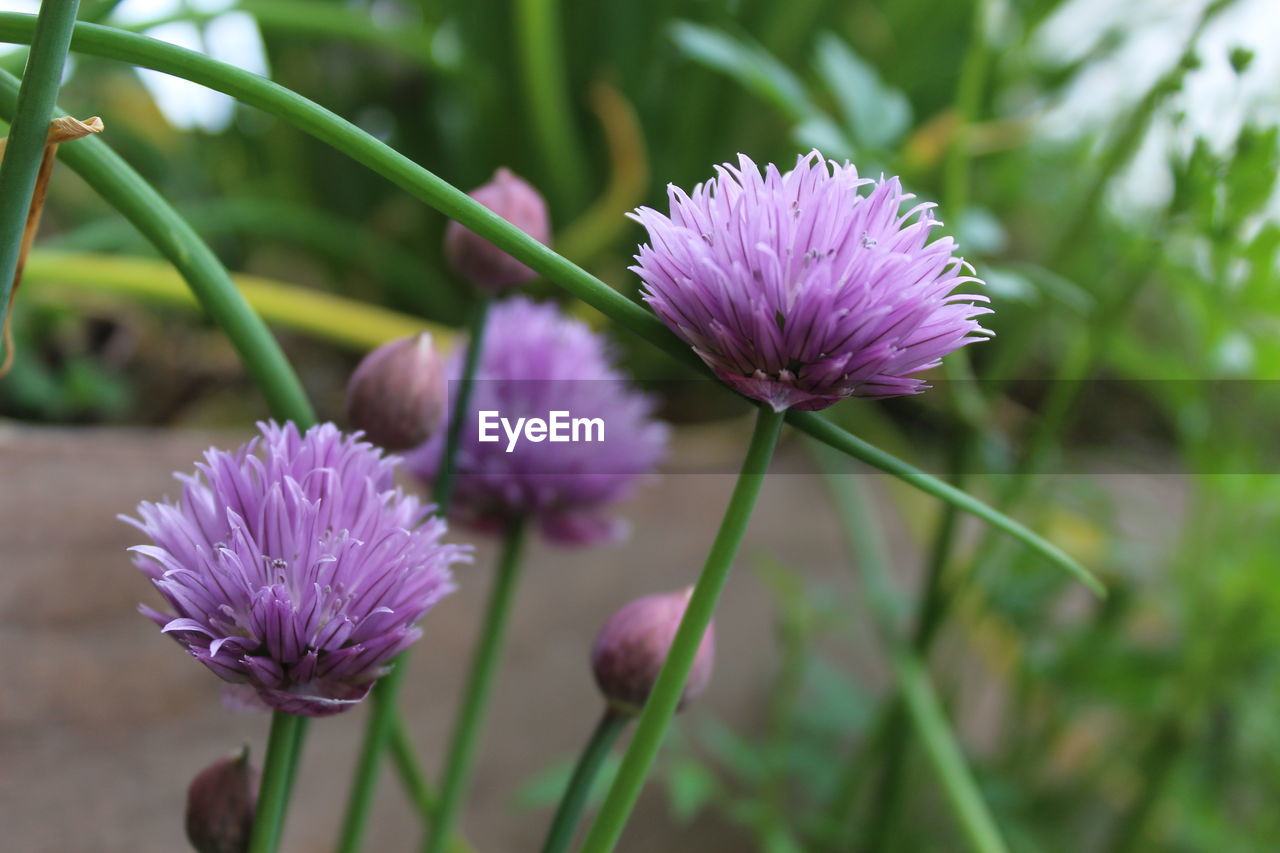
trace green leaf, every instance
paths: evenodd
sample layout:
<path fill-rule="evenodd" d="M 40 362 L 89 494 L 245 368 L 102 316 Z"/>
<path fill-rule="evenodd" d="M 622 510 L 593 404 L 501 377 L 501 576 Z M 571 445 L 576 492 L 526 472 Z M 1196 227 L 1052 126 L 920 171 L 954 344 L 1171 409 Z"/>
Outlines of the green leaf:
<path fill-rule="evenodd" d="M 677 21 L 671 25 L 671 37 L 679 49 L 688 57 L 708 67 L 725 73 L 753 94 L 770 103 L 794 122 L 799 122 L 807 119 L 816 112 L 804 85 L 796 75 L 760 45 L 745 38 L 739 39 L 713 28 L 687 21 Z"/>
<path fill-rule="evenodd" d="M 885 149 L 894 147 L 912 126 L 912 109 L 909 101 L 903 93 L 884 84 L 874 67 L 861 58 L 843 39 L 832 33 L 824 33 L 818 39 L 815 61 L 817 71 L 838 102 L 845 121 L 855 141 L 870 148 Z"/>

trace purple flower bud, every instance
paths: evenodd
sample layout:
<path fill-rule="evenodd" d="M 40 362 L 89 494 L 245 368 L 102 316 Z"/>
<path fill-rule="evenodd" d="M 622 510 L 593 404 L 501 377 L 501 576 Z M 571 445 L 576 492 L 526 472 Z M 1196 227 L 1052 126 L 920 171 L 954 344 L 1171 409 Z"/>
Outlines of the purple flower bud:
<path fill-rule="evenodd" d="M 429 333 L 423 332 L 386 343 L 369 353 L 353 373 L 347 387 L 347 417 L 352 426 L 363 431 L 372 442 L 389 450 L 403 450 L 421 445 L 436 431 L 444 417 L 447 397 L 446 382 L 441 361 Z"/>
<path fill-rule="evenodd" d="M 495 292 L 504 290 L 536 278 L 538 274 L 496 246 L 455 221 L 448 225 L 445 235 L 445 250 L 449 263 L 457 273 L 478 287 Z M 539 241 L 546 244 L 550 241 L 550 223 L 544 199 L 531 185 L 506 168 L 499 168 L 490 182 L 470 192 L 472 198 Z"/>
<path fill-rule="evenodd" d="M 631 601 L 613 614 L 597 635 L 591 654 L 591 664 L 596 681 L 609 704 L 616 711 L 629 715 L 638 713 L 646 702 L 665 660 L 692 593 L 692 587 L 678 592 L 650 595 Z M 714 622 L 703 636 L 679 704 L 681 710 L 705 689 L 709 681 L 714 661 Z"/>
<path fill-rule="evenodd" d="M 248 748 L 244 747 L 237 755 L 216 760 L 194 777 L 188 789 L 186 817 L 186 833 L 197 853 L 243 853 L 248 849 L 256 805 L 261 772 L 248 760 Z"/>

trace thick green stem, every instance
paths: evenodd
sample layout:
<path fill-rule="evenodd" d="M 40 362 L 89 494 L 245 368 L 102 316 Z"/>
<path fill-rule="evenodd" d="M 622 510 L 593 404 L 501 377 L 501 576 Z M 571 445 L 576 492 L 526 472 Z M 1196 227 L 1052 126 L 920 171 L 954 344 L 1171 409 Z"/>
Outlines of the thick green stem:
<path fill-rule="evenodd" d="M 557 0 L 516 0 L 514 7 L 522 68 L 520 76 L 525 87 L 525 97 L 534 138 L 544 167 L 552 177 L 555 197 L 569 206 L 579 204 L 586 194 L 582 176 L 589 171 L 582 167 L 586 160 L 576 127 L 563 58 L 561 31 L 562 27 Z"/>
<path fill-rule="evenodd" d="M 581 816 L 601 767 L 619 736 L 631 719 L 611 709 L 606 708 L 578 760 L 568 786 L 561 800 L 542 849 L 542 853 L 565 853 L 570 847 Z"/>
<path fill-rule="evenodd" d="M 746 456 L 722 521 L 659 676 L 640 716 L 636 730 L 608 795 L 582 847 L 583 853 L 605 853 L 613 849 L 621 835 L 677 708 L 700 644 L 709 624 L 746 530 L 777 442 L 784 414 L 761 407 Z"/>
<path fill-rule="evenodd" d="M 303 724 L 302 718 L 276 711 L 273 715 L 262 772 L 257 808 L 250 842 L 247 853 L 274 853 L 277 847 L 288 799 L 290 786 L 295 769 L 296 755 L 300 748 L 300 734 Z"/>
<path fill-rule="evenodd" d="M 173 45 L 105 27 L 77 23 L 71 46 L 76 51 L 117 60 L 191 80 L 264 110 L 344 152 L 428 204 L 503 249 L 579 299 L 704 376 L 710 371 L 685 343 L 678 339 L 650 312 L 426 170 L 328 110 L 264 78 Z M 787 419 L 794 427 L 937 498 L 953 504 L 1016 537 L 1099 592 L 1102 588 L 1083 568 L 1050 543 L 990 507 L 810 413 L 790 411 Z M 34 25 L 32 16 L 0 12 L 0 41 L 29 43 Z"/>
<path fill-rule="evenodd" d="M 346 812 L 337 848 L 340 853 L 353 853 L 360 848 L 376 788 L 381 758 L 394 733 L 399 717 L 396 705 L 400 688 L 407 669 L 408 651 L 397 658 L 390 673 L 379 681 L 373 690 L 372 705 L 354 775 Z M 456 458 L 483 343 L 489 299 L 479 296 L 473 308 L 463 370 L 448 423 L 445 445 L 433 489 L 438 515 L 446 516 L 451 502 L 456 473 Z"/>
<path fill-rule="evenodd" d="M 71 36 L 80 0 L 43 0 L 35 26 L 25 73 L 18 95 L 7 145 L 0 163 L 0 329 L 8 323 L 8 308 L 19 265 L 24 235 L 38 175 L 44 155 L 50 122 L 56 109 L 56 101 Z"/>
<path fill-rule="evenodd" d="M 462 703 L 454 726 L 439 795 L 439 804 L 424 846 L 426 853 L 442 853 L 451 834 L 466 792 L 505 641 L 527 529 L 525 521 L 512 522 L 507 532 L 483 623 L 481 636 L 472 663 Z"/>

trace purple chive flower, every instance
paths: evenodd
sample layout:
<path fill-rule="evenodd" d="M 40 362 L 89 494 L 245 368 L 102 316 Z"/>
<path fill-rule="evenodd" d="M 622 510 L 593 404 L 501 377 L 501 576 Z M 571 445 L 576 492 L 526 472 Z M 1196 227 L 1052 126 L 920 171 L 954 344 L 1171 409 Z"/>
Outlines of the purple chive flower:
<path fill-rule="evenodd" d="M 817 151 L 798 158 L 795 168 L 783 175 L 772 163 L 762 172 L 748 157 L 740 155 L 738 168 L 726 164 L 690 194 L 669 186 L 670 216 L 642 207 L 630 216 L 647 229 L 650 242 L 640 247 L 633 269 L 645 283 L 645 299 L 657 313 L 730 387 L 775 409 L 822 409 L 847 396 L 886 397 L 918 393 L 928 386 L 912 375 L 938 365 L 945 354 L 990 334 L 974 318 L 990 312 L 984 296 L 951 292 L 965 283 L 981 283 L 959 256 L 950 236 L 927 242 L 938 222 L 931 213 L 932 203 L 915 204 L 903 214 L 903 203 L 915 197 L 904 193 L 897 178 L 874 180 L 860 178 L 854 166 L 825 161 Z"/>
<path fill-rule="evenodd" d="M 210 449 L 194 475 L 177 474 L 184 488 L 179 502 L 140 503 L 137 520 L 121 516 L 155 543 L 133 547 L 135 562 L 174 609 L 169 615 L 144 606 L 139 609 L 223 680 L 253 687 L 262 701 L 274 709 L 306 716 L 322 716 L 345 711 L 364 697 L 390 660 L 422 635 L 416 624 L 425 612 L 452 589 L 450 564 L 466 558 L 465 549 L 439 542 L 447 527 L 414 497 L 397 490 L 392 481 L 396 459 L 326 423 L 300 434 L 294 425 L 259 424 L 262 435 L 233 452 Z"/>
<path fill-rule="evenodd" d="M 654 400 L 634 390 L 614 364 L 610 346 L 582 322 L 565 316 L 555 306 L 517 297 L 493 306 L 490 312 L 468 412 L 461 433 L 452 514 L 461 521 L 484 530 L 497 531 L 522 518 L 537 523 L 546 539 L 561 544 L 584 544 L 620 537 L 625 528 L 605 510 L 626 496 L 653 469 L 665 452 L 668 428 L 654 417 Z M 494 412 L 513 426 L 522 418 L 548 421 L 557 410 L 574 419 L 600 420 L 600 430 L 587 425 L 577 431 L 578 441 L 533 440 L 525 433 L 512 442 L 505 429 L 489 415 L 491 441 L 480 441 L 480 412 Z M 446 430 L 442 429 L 428 442 L 406 457 L 410 469 L 430 483 L 439 467 Z M 452 356 L 449 376 L 461 375 L 462 346 Z M 573 439 L 573 428 L 565 425 L 564 432 Z"/>

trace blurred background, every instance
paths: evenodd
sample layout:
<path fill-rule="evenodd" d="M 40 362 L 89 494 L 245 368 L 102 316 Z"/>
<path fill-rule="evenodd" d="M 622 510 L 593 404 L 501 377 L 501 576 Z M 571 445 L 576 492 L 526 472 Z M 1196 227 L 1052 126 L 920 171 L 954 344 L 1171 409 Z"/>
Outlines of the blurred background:
<path fill-rule="evenodd" d="M 81 16 L 177 43 L 266 75 L 329 108 L 464 190 L 507 165 L 544 190 L 556 229 L 555 248 L 631 297 L 639 283 L 626 269 L 642 231 L 622 215 L 639 204 L 662 205 L 668 181 L 688 188 L 738 153 L 783 164 L 812 147 L 932 200 L 992 297 L 994 338 L 938 372 L 929 395 L 886 403 L 844 402 L 831 414 L 856 433 L 1008 510 L 1102 575 L 1112 594 L 1099 603 L 1035 557 L 896 483 L 859 475 L 889 539 L 894 582 L 886 603 L 927 656 L 985 795 L 1015 851 L 1273 850 L 1280 846 L 1280 622 L 1278 437 L 1280 356 L 1280 16 L 1272 0 L 758 0 L 547 2 L 408 0 L 83 0 Z M 178 850 L 180 780 L 264 727 L 209 705 L 217 690 L 130 609 L 147 591 L 120 551 L 132 538 L 112 521 L 212 442 L 238 441 L 266 410 L 222 335 L 183 298 L 183 285 L 134 230 L 66 169 L 58 170 L 13 318 L 17 360 L 0 387 L 0 637 L 25 651 L 0 690 L 0 816 L 19 819 L 21 850 Z M 684 718 L 625 850 L 956 850 L 962 843 L 925 762 L 898 719 L 855 558 L 847 553 L 818 472 L 849 471 L 790 439 L 727 600 L 717 691 Z M 456 327 L 469 297 L 441 260 L 443 218 L 370 171 L 282 123 L 194 85 L 102 60 L 73 58 L 60 101 L 72 115 L 104 117 L 106 141 L 173 203 L 258 299 L 324 417 L 340 420 L 345 376 L 371 344 L 416 326 Z M 636 539 L 664 540 L 664 548 L 537 555 L 523 625 L 527 690 L 495 717 L 482 796 L 467 821 L 478 846 L 507 851 L 532 845 L 596 710 L 582 658 L 593 629 L 627 597 L 688 582 L 704 554 L 743 435 L 745 408 L 621 333 L 615 339 L 632 374 L 664 397 L 664 416 L 679 425 L 671 470 L 635 507 Z M 297 849 L 325 849 L 360 716 L 324 724 L 339 747 L 308 780 L 297 810 L 319 823 L 290 827 Z M 442 623 L 437 678 L 449 682 L 467 647 L 471 587 Z M 80 760 L 84 830 L 32 819 L 58 802 Z M 410 850 L 414 826 L 388 778 L 381 844 Z M 429 761 L 452 711 L 454 691 L 442 690 L 415 724 Z M 388 308 L 342 329 L 344 302 L 293 302 L 299 291 Z M 92 678 L 95 657 L 126 674 L 145 664 L 173 677 Z M 531 745 L 511 704 L 526 705 L 551 735 Z M 0 66 L 19 73 L 26 50 L 9 49 Z M 685 513 L 671 526 L 668 506 L 694 495 Z M 584 706 L 580 721 L 562 713 L 567 696 Z M 37 3 L 1 0 L 4 11 L 34 11 Z"/>

